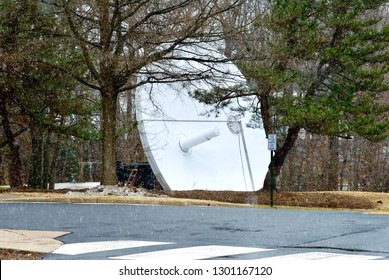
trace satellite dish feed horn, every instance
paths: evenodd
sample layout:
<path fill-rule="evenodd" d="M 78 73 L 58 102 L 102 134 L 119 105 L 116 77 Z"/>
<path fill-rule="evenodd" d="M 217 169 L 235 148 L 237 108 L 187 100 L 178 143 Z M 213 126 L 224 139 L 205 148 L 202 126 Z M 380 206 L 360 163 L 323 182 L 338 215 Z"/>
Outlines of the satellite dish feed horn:
<path fill-rule="evenodd" d="M 183 152 L 188 153 L 190 152 L 192 147 L 199 145 L 212 139 L 220 135 L 220 131 L 219 128 L 215 127 L 213 128 L 193 137 L 180 139 L 179 144 L 180 147 Z"/>

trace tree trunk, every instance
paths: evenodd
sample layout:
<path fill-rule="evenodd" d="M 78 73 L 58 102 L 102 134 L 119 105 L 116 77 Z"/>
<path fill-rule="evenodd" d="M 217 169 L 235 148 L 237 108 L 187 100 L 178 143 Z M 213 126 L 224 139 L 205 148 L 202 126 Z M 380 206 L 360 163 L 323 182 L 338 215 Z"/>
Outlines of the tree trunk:
<path fill-rule="evenodd" d="M 111 51 L 110 46 L 112 38 L 109 7 L 109 1 L 97 1 L 100 17 L 98 22 L 100 30 L 100 44 L 102 53 L 102 57 L 100 63 L 100 91 L 102 99 L 102 159 L 101 182 L 102 185 L 117 185 L 116 166 L 116 127 L 117 105 L 118 93 L 117 89 L 121 86 L 115 78 L 116 76 L 114 69 L 117 69 L 115 62 L 111 60 Z"/>
<path fill-rule="evenodd" d="M 61 149 L 60 147 L 60 153 L 59 172 L 60 176 L 59 177 L 59 182 L 67 182 L 67 169 L 69 158 L 69 145 L 66 140 L 64 142 Z"/>
<path fill-rule="evenodd" d="M 110 90 L 102 91 L 102 154 L 102 158 L 101 185 L 117 185 L 116 166 L 116 151 L 115 147 L 116 139 L 116 120 L 117 98 L 117 94 Z"/>
<path fill-rule="evenodd" d="M 51 138 L 51 137 L 50 133 L 46 133 L 47 137 L 45 137 L 43 138 L 42 147 L 42 167 L 43 173 L 41 189 L 48 189 L 49 185 L 50 165 L 49 156 L 49 152 L 48 148 L 50 144 Z"/>
<path fill-rule="evenodd" d="M 93 163 L 92 154 L 93 146 L 92 148 L 92 144 L 89 140 L 87 147 L 87 151 L 88 165 L 88 176 L 87 181 L 92 182 L 94 181 L 93 172 L 94 165 Z"/>
<path fill-rule="evenodd" d="M 330 137 L 328 141 L 329 154 L 328 171 L 327 176 L 327 190 L 336 190 L 338 189 L 339 181 L 339 138 L 334 136 Z"/>
<path fill-rule="evenodd" d="M 57 138 L 55 143 L 54 150 L 51 161 L 50 165 L 49 178 L 49 189 L 54 189 L 55 186 L 57 169 L 58 164 L 58 160 L 60 152 L 61 144 L 61 139 L 59 135 L 57 135 Z"/>
<path fill-rule="evenodd" d="M 31 136 L 32 152 L 30 168 L 28 186 L 34 188 L 44 188 L 44 170 L 43 166 L 44 164 L 43 143 L 44 141 L 43 136 L 43 132 L 38 128 L 31 128 Z"/>
<path fill-rule="evenodd" d="M 7 177 L 5 173 L 6 173 L 5 170 L 3 162 L 3 156 L 4 155 L 0 154 L 0 185 L 4 185 L 8 183 L 6 179 L 8 179 L 5 177 Z"/>
<path fill-rule="evenodd" d="M 82 141 L 78 141 L 77 145 L 78 147 L 78 154 L 79 168 L 77 178 L 77 182 L 85 182 L 84 177 L 84 160 L 83 145 Z"/>
<path fill-rule="evenodd" d="M 282 167 L 289 152 L 292 148 L 294 144 L 297 139 L 300 128 L 299 126 L 294 126 L 288 129 L 288 130 L 286 139 L 283 145 L 279 149 L 278 146 L 273 159 L 274 160 L 270 163 L 269 168 L 264 181 L 262 191 L 270 191 L 270 168 L 273 163 L 273 166 L 274 185 L 276 188 L 276 179 L 277 177 L 280 173 Z"/>
<path fill-rule="evenodd" d="M 23 185 L 21 167 L 22 169 L 22 164 L 19 151 L 19 146 L 16 141 L 13 133 L 11 127 L 7 109 L 6 104 L 6 97 L 4 92 L 1 92 L 0 97 L 0 115 L 2 118 L 2 122 L 3 132 L 7 142 L 10 149 L 9 158 L 10 161 L 9 166 L 9 183 L 11 187 L 22 187 Z"/>

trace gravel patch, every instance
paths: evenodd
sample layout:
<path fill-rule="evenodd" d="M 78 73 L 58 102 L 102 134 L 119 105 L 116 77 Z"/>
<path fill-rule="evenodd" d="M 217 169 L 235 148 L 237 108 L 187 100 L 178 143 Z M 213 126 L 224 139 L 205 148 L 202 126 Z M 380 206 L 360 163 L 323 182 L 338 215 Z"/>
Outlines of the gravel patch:
<path fill-rule="evenodd" d="M 117 186 L 107 186 L 99 185 L 99 186 L 92 188 L 89 189 L 85 191 L 69 191 L 65 194 L 71 196 L 125 196 L 148 197 L 162 197 L 167 198 L 168 196 L 166 195 L 153 193 L 149 191 L 142 188 L 121 187 Z"/>

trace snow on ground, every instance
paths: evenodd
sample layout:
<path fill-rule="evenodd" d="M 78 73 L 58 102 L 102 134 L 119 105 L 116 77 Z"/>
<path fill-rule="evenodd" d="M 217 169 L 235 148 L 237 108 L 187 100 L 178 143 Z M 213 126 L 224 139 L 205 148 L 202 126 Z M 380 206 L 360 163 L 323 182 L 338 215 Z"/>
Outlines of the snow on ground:
<path fill-rule="evenodd" d="M 100 185 L 100 182 L 82 182 L 84 183 L 76 182 L 65 182 L 63 183 L 56 183 L 54 188 L 58 190 L 59 189 L 67 189 L 71 190 L 65 193 L 70 196 L 78 196 L 82 195 L 89 196 L 136 196 L 159 197 L 168 197 L 165 195 L 160 195 L 152 193 L 142 188 L 134 188 L 118 186 L 104 186 Z M 0 190 L 9 189 L 9 186 L 0 186 Z"/>
<path fill-rule="evenodd" d="M 79 195 L 92 196 L 136 196 L 159 197 L 166 197 L 168 196 L 155 194 L 148 191 L 142 188 L 136 188 L 116 186 L 103 186 L 99 184 L 101 183 L 95 182 L 88 183 L 61 183 L 59 187 L 72 189 L 75 191 L 70 191 L 65 194 L 72 196 L 73 195 L 81 196 Z M 77 191 L 81 189 L 86 189 L 88 190 L 79 191 Z M 57 190 L 57 183 L 55 187 Z"/>
<path fill-rule="evenodd" d="M 76 189 L 74 190 L 83 189 L 88 189 L 96 187 L 100 185 L 100 182 L 88 182 L 80 183 L 66 182 L 64 183 L 56 183 L 54 188 L 57 189 Z"/>

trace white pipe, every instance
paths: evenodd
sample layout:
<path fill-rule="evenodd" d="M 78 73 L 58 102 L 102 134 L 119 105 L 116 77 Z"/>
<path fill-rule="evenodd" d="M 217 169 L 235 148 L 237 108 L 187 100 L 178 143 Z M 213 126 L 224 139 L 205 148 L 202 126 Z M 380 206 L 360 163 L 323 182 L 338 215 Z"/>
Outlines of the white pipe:
<path fill-rule="evenodd" d="M 208 141 L 220 135 L 220 131 L 219 128 L 215 127 L 211 129 L 200 134 L 190 138 L 186 138 L 182 139 L 179 141 L 179 145 L 182 151 L 187 152 L 189 152 L 191 148 L 198 145 Z"/>

